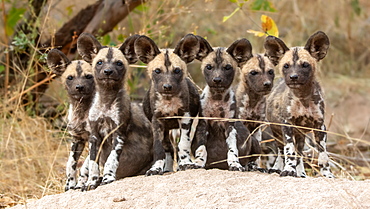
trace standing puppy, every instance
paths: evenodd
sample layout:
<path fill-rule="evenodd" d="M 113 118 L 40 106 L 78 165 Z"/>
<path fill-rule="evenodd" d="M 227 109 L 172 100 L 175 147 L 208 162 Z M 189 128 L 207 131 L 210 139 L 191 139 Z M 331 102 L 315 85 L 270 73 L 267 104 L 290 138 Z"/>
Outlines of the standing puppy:
<path fill-rule="evenodd" d="M 322 91 L 320 85 L 315 76 L 318 67 L 316 63 L 325 57 L 330 44 L 329 39 L 324 32 L 319 31 L 311 36 L 304 47 L 293 47 L 289 49 L 281 39 L 271 36 L 266 37 L 264 46 L 266 50 L 266 54 L 274 64 L 278 64 L 278 68 L 281 72 L 284 79 L 279 82 L 274 88 L 267 100 L 267 121 L 274 123 L 279 123 L 289 125 L 287 126 L 271 125 L 274 136 L 278 139 L 279 155 L 272 170 L 279 171 L 281 176 L 295 176 L 306 177 L 302 156 L 306 133 L 313 129 L 319 154 L 318 163 L 320 167 L 320 171 L 322 175 L 330 178 L 334 177 L 330 170 L 329 163 L 329 158 L 326 149 L 327 134 L 324 122 L 325 106 Z M 291 127 L 292 125 L 306 127 L 306 128 Z M 297 153 L 300 157 L 297 163 Z M 285 159 L 281 158 L 283 154 Z"/>
<path fill-rule="evenodd" d="M 96 159 L 100 159 L 100 163 L 104 166 L 102 184 L 107 184 L 119 178 L 140 174 L 142 170 L 146 169 L 150 164 L 152 160 L 152 135 L 150 123 L 144 115 L 140 107 L 131 103 L 125 88 L 128 68 L 128 63 L 135 63 L 137 59 L 134 50 L 134 42 L 139 35 L 129 37 L 121 46 L 119 49 L 111 47 L 104 47 L 90 34 L 82 33 L 78 39 L 77 46 L 79 53 L 86 61 L 91 62 L 96 86 L 96 93 L 88 117 L 91 133 L 89 140 L 90 149 L 89 172 L 89 177 L 85 189 L 91 189 L 96 188 L 99 184 L 99 166 Z"/>
<path fill-rule="evenodd" d="M 174 50 L 165 49 L 160 51 L 155 42 L 146 36 L 142 36 L 137 39 L 135 43 L 135 51 L 140 60 L 147 64 L 147 71 L 151 81 L 151 85 L 143 102 L 143 106 L 145 114 L 152 123 L 154 138 L 154 165 L 147 171 L 146 175 L 154 175 L 163 174 L 165 163 L 165 152 L 173 152 L 169 132 L 172 129 L 180 129 L 180 140 L 178 144 L 179 168 L 181 170 L 190 169 L 195 167 L 190 155 L 191 147 L 190 129 L 193 121 L 192 117 L 197 115 L 199 107 L 199 95 L 195 86 L 187 76 L 187 68 L 186 64 L 194 60 L 199 49 L 199 43 L 197 38 L 193 34 L 188 34 L 178 43 Z M 181 118 L 169 119 L 162 118 L 172 116 Z"/>
<path fill-rule="evenodd" d="M 200 50 L 197 58 L 202 62 L 201 66 L 207 84 L 201 96 L 201 110 L 198 116 L 205 117 L 210 117 L 230 119 L 237 119 L 237 110 L 235 94 L 231 87 L 233 82 L 236 70 L 243 64 L 252 57 L 251 49 L 251 45 L 247 39 L 241 39 L 236 41 L 227 48 L 217 48 L 213 49 L 207 41 L 198 35 L 200 42 Z M 200 119 L 196 131 L 196 138 L 193 144 L 193 152 L 195 149 L 195 160 L 198 167 L 227 169 L 235 171 L 244 171 L 248 161 L 247 157 L 242 159 L 240 164 L 238 156 L 245 156 L 251 154 L 260 154 L 260 148 L 258 143 L 253 136 L 248 141 L 249 132 L 240 121 L 230 120 L 212 120 Z M 213 165 L 212 163 L 224 160 L 227 156 L 227 163 L 218 163 Z"/>
<path fill-rule="evenodd" d="M 68 124 L 67 128 L 73 139 L 69 156 L 66 167 L 66 173 L 67 177 L 65 189 L 66 191 L 70 189 L 76 189 L 81 187 L 81 185 L 77 185 L 77 171 L 76 169 L 78 161 L 88 140 L 90 131 L 87 125 L 88 114 L 95 92 L 95 84 L 94 82 L 92 68 L 90 64 L 82 60 L 70 61 L 65 55 L 65 54 L 57 49 L 52 49 L 48 54 L 47 59 L 47 63 L 49 67 L 56 75 L 61 77 L 62 82 L 68 94 L 70 102 L 68 116 Z M 87 175 L 86 164 L 84 162 L 84 166 L 81 169 L 80 173 L 79 184 Z"/>

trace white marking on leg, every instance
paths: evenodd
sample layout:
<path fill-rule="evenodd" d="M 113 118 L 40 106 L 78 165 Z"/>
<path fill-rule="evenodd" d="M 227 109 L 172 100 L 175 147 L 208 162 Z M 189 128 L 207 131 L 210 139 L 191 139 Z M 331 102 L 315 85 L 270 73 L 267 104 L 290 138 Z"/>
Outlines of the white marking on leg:
<path fill-rule="evenodd" d="M 205 145 L 200 145 L 202 146 L 199 146 L 195 152 L 195 165 L 199 167 L 204 168 L 206 164 L 207 158 L 207 151 Z"/>
<path fill-rule="evenodd" d="M 73 168 L 73 164 L 74 166 L 77 162 L 74 159 L 73 154 L 74 156 L 74 152 L 72 151 L 70 151 L 66 167 L 66 174 L 67 178 L 66 187 L 67 190 L 75 187 L 76 185 L 76 179 L 77 173 L 76 169 Z M 73 146 L 72 144 L 71 146 Z"/>
<path fill-rule="evenodd" d="M 98 186 L 96 185 L 99 177 L 99 167 L 98 163 L 93 160 L 89 160 L 89 174 L 88 181 L 86 185 L 86 186 L 90 187 L 88 186 Z"/>
<path fill-rule="evenodd" d="M 183 118 L 180 120 L 179 121 L 181 129 L 181 135 L 180 140 L 178 145 L 179 151 L 178 150 L 179 162 L 179 166 L 191 165 L 195 165 L 194 164 L 191 159 L 190 155 L 191 145 L 191 141 L 192 141 L 189 136 L 190 134 L 190 126 L 189 129 L 185 129 L 181 127 L 183 124 L 190 125 L 191 121 L 191 119 L 189 118 Z M 189 111 L 184 114 L 184 117 L 190 117 Z"/>
<path fill-rule="evenodd" d="M 284 154 L 283 156 L 279 147 L 278 149 L 278 154 L 276 158 L 275 162 L 272 168 L 272 170 L 275 170 L 282 171 L 284 167 Z"/>
<path fill-rule="evenodd" d="M 123 144 L 124 143 L 122 138 L 119 136 L 117 136 L 116 141 L 117 144 L 115 146 L 108 157 L 106 162 L 104 166 L 104 170 L 103 181 L 105 183 L 109 183 L 116 180 L 116 171 L 119 165 L 119 160 L 118 162 L 119 157 L 117 152 L 118 150 L 122 150 Z"/>
<path fill-rule="evenodd" d="M 285 163 L 283 171 L 294 172 L 296 172 L 296 167 L 297 163 L 296 159 L 295 148 L 293 143 L 288 143 L 284 146 L 285 162 Z M 286 137 L 288 137 L 287 135 Z"/>
<path fill-rule="evenodd" d="M 89 171 L 89 162 L 90 156 L 88 155 L 83 164 L 81 168 L 80 169 L 80 173 L 77 183 L 76 188 L 81 188 L 86 185 L 87 179 L 88 181 Z"/>
<path fill-rule="evenodd" d="M 231 168 L 238 168 L 239 170 L 243 169 L 243 168 L 239 162 L 238 155 L 237 141 L 236 136 L 237 132 L 235 128 L 233 127 L 232 126 L 232 131 L 230 132 L 228 137 L 226 140 L 226 142 L 228 146 L 228 152 L 227 161 L 230 169 Z"/>
<path fill-rule="evenodd" d="M 306 177 L 306 173 L 304 167 L 303 156 L 300 156 L 298 160 L 297 167 L 296 166 L 297 176 L 302 177 Z"/>

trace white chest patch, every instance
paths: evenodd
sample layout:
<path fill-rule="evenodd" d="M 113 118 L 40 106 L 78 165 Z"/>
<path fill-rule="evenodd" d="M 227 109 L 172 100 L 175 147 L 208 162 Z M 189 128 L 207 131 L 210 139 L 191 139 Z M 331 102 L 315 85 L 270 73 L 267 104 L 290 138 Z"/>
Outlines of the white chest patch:
<path fill-rule="evenodd" d="M 164 99 L 159 93 L 157 93 L 158 99 L 155 104 L 155 113 L 162 113 L 163 115 L 170 116 L 174 116 L 178 114 L 179 108 L 180 110 L 183 106 L 183 103 L 181 99 L 177 97 L 174 97 L 169 100 Z"/>
<path fill-rule="evenodd" d="M 92 121 L 96 121 L 100 118 L 104 118 L 106 117 L 111 119 L 117 125 L 121 124 L 120 123 L 120 115 L 119 117 L 120 110 L 117 103 L 116 102 L 111 106 L 108 108 L 106 105 L 105 107 L 103 101 L 100 101 L 100 96 L 97 92 L 89 112 L 89 120 Z"/>

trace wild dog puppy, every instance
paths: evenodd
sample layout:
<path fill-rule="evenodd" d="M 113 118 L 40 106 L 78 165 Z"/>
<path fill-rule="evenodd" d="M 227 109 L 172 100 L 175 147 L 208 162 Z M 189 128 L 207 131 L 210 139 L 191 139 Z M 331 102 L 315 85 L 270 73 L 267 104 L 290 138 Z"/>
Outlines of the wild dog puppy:
<path fill-rule="evenodd" d="M 210 45 L 204 38 L 197 36 L 200 41 L 200 50 L 197 57 L 202 62 L 201 68 L 207 84 L 201 95 L 201 109 L 198 116 L 205 117 L 212 117 L 230 119 L 237 119 L 236 98 L 231 86 L 233 82 L 235 74 L 239 66 L 241 66 L 252 57 L 251 50 L 251 45 L 247 39 L 241 39 L 236 41 L 227 48 L 217 48 L 213 49 Z M 230 120 L 212 120 L 200 119 L 198 124 L 192 149 L 195 153 L 195 161 L 198 167 L 228 169 L 234 171 L 244 171 L 248 161 L 254 161 L 255 159 L 250 160 L 243 158 L 239 161 L 239 156 L 245 156 L 251 154 L 260 154 L 260 149 L 259 144 L 253 136 L 248 141 L 249 132 L 240 121 Z M 223 163 L 211 164 L 226 159 L 227 156 L 227 163 Z"/>
<path fill-rule="evenodd" d="M 83 60 L 70 61 L 65 54 L 57 49 L 52 49 L 48 54 L 47 59 L 47 63 L 49 67 L 56 75 L 61 77 L 61 80 L 68 94 L 70 102 L 68 116 L 68 124 L 67 128 L 70 134 L 73 138 L 71 148 L 66 167 L 66 174 L 67 178 L 66 183 L 65 190 L 81 188 L 81 185 L 77 185 L 77 164 L 82 152 L 89 137 L 89 129 L 87 123 L 88 114 L 95 92 L 95 86 L 92 69 L 91 65 Z M 81 169 L 80 174 L 79 183 L 83 181 L 87 176 L 86 163 Z"/>
<path fill-rule="evenodd" d="M 120 48 L 106 47 L 102 46 L 91 34 L 83 33 L 78 39 L 77 44 L 77 48 L 80 55 L 87 61 L 92 63 L 93 73 L 96 85 L 96 92 L 89 113 L 88 119 L 91 130 L 89 141 L 90 150 L 89 171 L 89 177 L 86 186 L 82 189 L 95 189 L 99 184 L 99 167 L 97 158 L 104 167 L 102 184 L 106 184 L 120 178 L 139 174 L 150 166 L 152 159 L 152 135 L 150 123 L 147 119 L 138 105 L 132 104 L 125 88 L 127 79 L 128 64 L 137 62 L 137 58 L 134 52 L 134 42 L 139 35 L 135 35 L 127 38 Z"/>
<path fill-rule="evenodd" d="M 326 56 L 330 44 L 329 39 L 325 33 L 319 31 L 311 36 L 304 47 L 293 47 L 289 49 L 281 39 L 270 36 L 266 38 L 264 45 L 266 50 L 266 54 L 274 64 L 278 64 L 278 68 L 281 72 L 284 79 L 279 82 L 273 89 L 267 100 L 267 118 L 268 122 L 285 124 L 288 126 L 271 125 L 273 135 L 278 139 L 279 155 L 274 165 L 273 169 L 279 172 L 281 176 L 295 176 L 306 177 L 303 162 L 302 155 L 305 139 L 305 135 L 312 128 L 314 132 L 315 139 L 319 154 L 318 163 L 320 167 L 320 171 L 322 175 L 330 178 L 334 177 L 330 170 L 329 163 L 329 158 L 326 149 L 326 144 L 327 136 L 324 122 L 325 106 L 323 95 L 320 85 L 315 76 L 318 66 L 318 62 Z M 293 127 L 292 125 L 296 126 L 307 127 L 303 128 Z M 297 163 L 297 153 L 300 157 Z M 284 155 L 284 160 L 281 156 Z"/>
<path fill-rule="evenodd" d="M 236 89 L 236 95 L 238 118 L 246 120 L 261 121 L 266 121 L 266 115 L 265 117 L 266 107 L 266 99 L 272 88 L 275 75 L 274 72 L 274 66 L 271 62 L 265 55 L 258 54 L 251 57 L 241 68 L 240 79 Z M 251 122 L 243 121 L 243 123 L 254 136 L 260 143 L 262 140 L 262 124 L 257 122 Z M 247 48 L 249 54 L 252 54 L 252 48 Z"/>
<path fill-rule="evenodd" d="M 154 175 L 163 174 L 165 163 L 165 152 L 174 152 L 170 140 L 169 130 L 174 129 L 180 129 L 180 140 L 178 144 L 179 170 L 193 169 L 195 165 L 190 156 L 191 146 L 190 130 L 192 125 L 193 119 L 197 114 L 199 109 L 199 95 L 196 87 L 187 76 L 187 68 L 186 64 L 194 60 L 199 49 L 199 43 L 197 38 L 193 34 L 188 34 L 179 42 L 173 51 L 168 49 L 160 50 L 152 39 L 146 36 L 140 36 L 135 43 L 135 51 L 137 55 L 142 62 L 147 64 L 147 72 L 152 82 L 143 102 L 143 106 L 145 114 L 152 123 L 154 138 L 154 163 L 150 169 L 146 172 L 146 175 Z M 184 118 L 166 119 L 162 118 L 171 116 Z"/>

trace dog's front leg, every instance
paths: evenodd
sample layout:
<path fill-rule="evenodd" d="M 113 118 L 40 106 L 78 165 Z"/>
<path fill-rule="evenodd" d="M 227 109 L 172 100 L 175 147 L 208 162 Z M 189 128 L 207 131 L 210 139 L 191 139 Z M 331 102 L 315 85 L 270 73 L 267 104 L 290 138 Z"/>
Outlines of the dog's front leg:
<path fill-rule="evenodd" d="M 103 177 L 102 184 L 108 184 L 116 180 L 116 172 L 119 165 L 119 159 L 121 152 L 122 154 L 122 149 L 124 145 L 124 141 L 126 137 L 122 132 L 121 134 L 118 130 L 113 134 L 113 138 L 114 140 L 112 149 L 110 153 L 104 166 L 104 172 Z"/>
<path fill-rule="evenodd" d="M 179 125 L 181 130 L 181 134 L 180 141 L 178 145 L 178 156 L 180 157 L 179 164 L 179 170 L 182 170 L 191 169 L 195 168 L 195 164 L 192 162 L 190 154 L 191 148 L 191 144 L 192 140 L 190 137 L 190 132 L 193 120 L 190 116 L 189 112 L 184 113 L 184 118 L 180 119 L 179 121 Z"/>
<path fill-rule="evenodd" d="M 229 170 L 232 171 L 245 171 L 245 167 L 242 166 L 239 161 L 239 157 L 237 143 L 237 131 L 234 125 L 235 125 L 235 122 L 229 122 L 229 126 L 227 130 L 226 131 L 227 139 L 226 137 L 226 142 L 228 146 L 227 162 L 229 167 Z"/>
<path fill-rule="evenodd" d="M 326 129 L 325 125 L 320 125 L 322 126 L 317 129 L 323 130 L 321 131 L 314 131 L 315 140 L 316 140 L 317 147 L 319 154 L 318 160 L 318 164 L 320 168 L 320 171 L 321 175 L 322 175 L 329 178 L 335 178 L 335 177 L 331 172 L 329 162 L 329 157 L 326 150 L 326 144 L 327 136 Z"/>
<path fill-rule="evenodd" d="M 207 126 L 208 126 L 207 121 L 203 119 L 199 119 L 198 124 L 196 129 L 195 138 L 193 142 L 192 143 L 192 150 L 194 151 L 195 155 L 195 160 L 194 160 L 196 168 L 205 168 L 205 167 L 207 160 L 207 153 L 206 144 L 208 135 Z M 195 151 L 193 150 L 196 149 Z"/>
<path fill-rule="evenodd" d="M 296 168 L 297 162 L 296 157 L 296 153 L 293 136 L 293 128 L 288 126 L 281 126 L 283 138 L 285 143 L 284 148 L 284 155 L 285 159 L 284 164 L 284 168 L 282 172 L 281 171 L 280 176 L 292 176 L 296 177 L 297 175 Z"/>
<path fill-rule="evenodd" d="M 153 148 L 153 152 L 154 156 L 153 157 L 154 163 L 150 169 L 146 172 L 146 176 L 157 175 L 162 175 L 164 171 L 165 163 L 165 157 L 166 159 L 165 151 L 163 146 L 164 134 L 166 134 L 164 128 L 163 124 L 158 121 L 155 117 L 153 117 L 152 122 L 152 127 L 154 139 Z"/>
<path fill-rule="evenodd" d="M 76 187 L 74 188 L 76 189 L 80 189 L 84 187 L 85 186 L 88 179 L 89 173 L 89 162 L 90 156 L 88 155 L 85 160 L 81 168 L 80 167 L 80 172 Z"/>
<path fill-rule="evenodd" d="M 85 140 L 78 137 L 73 137 L 73 141 L 71 145 L 71 149 L 69 157 L 67 162 L 66 169 L 67 180 L 66 182 L 65 191 L 67 191 L 70 189 L 75 189 L 77 181 L 77 169 L 76 169 L 78 161 L 82 153 L 85 146 Z"/>
<path fill-rule="evenodd" d="M 100 171 L 99 170 L 98 157 L 99 159 L 98 152 L 99 148 L 102 142 L 102 141 L 101 137 L 96 134 L 91 133 L 89 140 L 89 147 L 90 149 L 89 154 L 90 156 L 88 168 L 89 168 L 89 175 L 88 180 L 85 186 L 81 187 L 83 191 L 90 190 L 94 189 L 98 187 L 100 183 L 99 180 Z"/>

